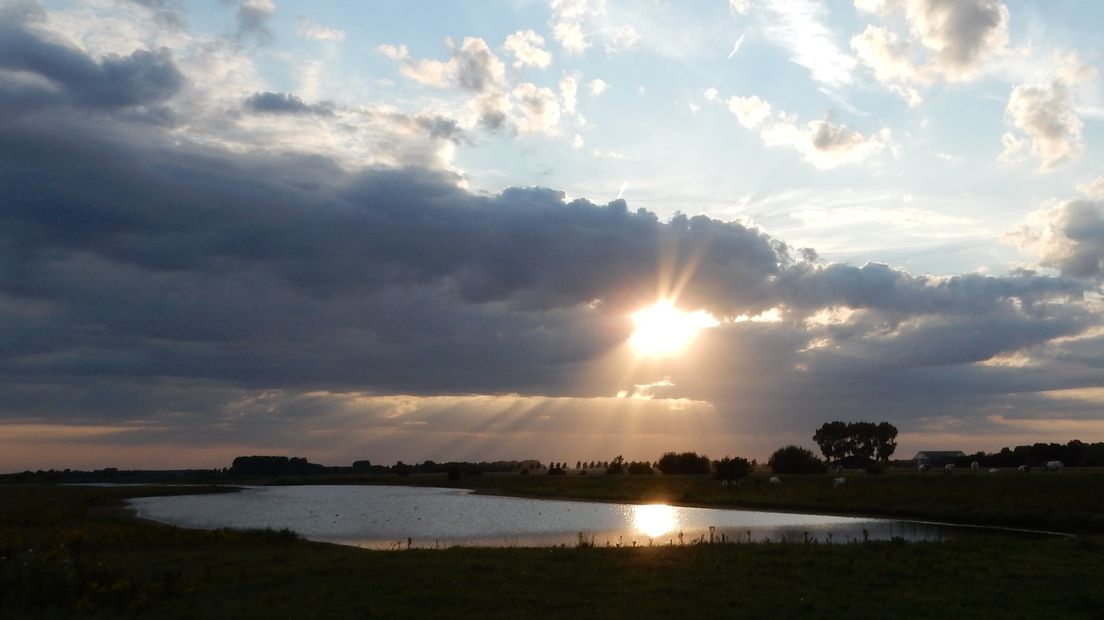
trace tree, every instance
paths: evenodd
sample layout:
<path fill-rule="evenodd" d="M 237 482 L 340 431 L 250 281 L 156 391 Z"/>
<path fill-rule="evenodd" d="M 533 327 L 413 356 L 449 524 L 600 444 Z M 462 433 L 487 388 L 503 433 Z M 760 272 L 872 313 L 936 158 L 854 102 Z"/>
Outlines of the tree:
<path fill-rule="evenodd" d="M 681 453 L 667 452 L 658 460 L 658 467 L 661 472 L 665 474 L 708 474 L 710 470 L 710 462 L 707 456 L 702 455 L 700 456 L 694 452 L 687 452 Z"/>
<path fill-rule="evenodd" d="M 750 461 L 741 457 L 727 457 L 713 462 L 713 466 L 716 478 L 724 480 L 737 480 L 750 474 L 753 470 L 755 465 L 755 461 Z"/>
<path fill-rule="evenodd" d="M 809 450 L 795 445 L 790 445 L 779 449 L 772 454 L 768 463 L 774 473 L 787 474 L 822 473 L 826 470 L 825 464 Z"/>
<path fill-rule="evenodd" d="M 841 421 L 833 421 L 822 425 L 813 436 L 813 440 L 817 443 L 825 457 L 829 462 L 841 459 L 847 455 L 849 441 L 848 436 L 848 424 Z"/>
<path fill-rule="evenodd" d="M 896 438 L 898 431 L 895 426 L 887 422 L 882 422 L 877 425 L 875 434 L 876 442 L 876 458 L 883 462 L 887 462 L 897 448 Z"/>

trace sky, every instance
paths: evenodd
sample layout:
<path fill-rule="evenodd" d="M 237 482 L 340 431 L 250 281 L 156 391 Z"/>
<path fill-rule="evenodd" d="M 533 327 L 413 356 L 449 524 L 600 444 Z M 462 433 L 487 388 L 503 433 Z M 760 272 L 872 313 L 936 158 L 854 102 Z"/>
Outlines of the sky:
<path fill-rule="evenodd" d="M 826 421 L 889 421 L 900 429 L 898 457 L 926 449 L 984 451 L 1033 441 L 1104 440 L 1104 63 L 1099 37 L 1104 4 L 1090 0 L 725 0 L 694 2 L 583 0 L 303 2 L 291 0 L 0 0 L 0 470 L 106 467 L 223 467 L 240 454 L 286 454 L 326 464 L 464 459 L 651 460 L 670 450 L 763 459 L 788 442 L 814 448 L 812 433 Z M 686 333 L 668 352 L 641 349 L 641 310 L 663 300 Z"/>

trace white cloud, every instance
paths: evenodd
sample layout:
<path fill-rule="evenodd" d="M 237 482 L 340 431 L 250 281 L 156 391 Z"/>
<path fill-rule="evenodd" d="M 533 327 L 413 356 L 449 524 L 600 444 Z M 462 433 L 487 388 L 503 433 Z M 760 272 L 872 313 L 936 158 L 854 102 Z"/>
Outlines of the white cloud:
<path fill-rule="evenodd" d="M 608 89 L 608 83 L 601 79 L 594 79 L 589 82 L 589 90 L 591 95 L 596 97 L 601 95 Z"/>
<path fill-rule="evenodd" d="M 577 103 L 578 81 L 575 76 L 570 74 L 562 77 L 559 83 L 564 112 L 571 114 L 576 113 Z"/>
<path fill-rule="evenodd" d="M 1048 209 L 1035 212 L 1029 215 L 1025 223 L 1005 235 L 1004 240 L 1037 257 L 1042 266 L 1056 268 L 1064 275 L 1076 277 L 1104 278 L 1104 201 L 1073 200 L 1064 202 Z"/>
<path fill-rule="evenodd" d="M 344 40 L 346 35 L 345 31 L 341 29 L 327 27 L 320 24 L 308 16 L 300 16 L 297 20 L 297 33 L 302 37 L 318 41 L 340 42 Z"/>
<path fill-rule="evenodd" d="M 513 89 L 511 94 L 521 115 L 516 119 L 517 130 L 521 133 L 540 133 L 550 135 L 558 133 L 558 124 L 561 116 L 559 103 L 553 91 L 547 88 L 537 86 L 531 83 L 523 82 Z"/>
<path fill-rule="evenodd" d="M 552 54 L 544 49 L 544 38 L 531 29 L 527 30 L 520 30 L 508 36 L 503 47 L 517 59 L 513 64 L 514 68 L 519 69 L 527 65 L 534 66 L 541 69 L 547 68 L 552 61 Z"/>
<path fill-rule="evenodd" d="M 634 47 L 639 41 L 641 37 L 640 33 L 631 25 L 625 25 L 614 30 L 606 47 L 607 53 L 613 53 L 628 50 Z"/>
<path fill-rule="evenodd" d="M 924 84 L 928 81 L 916 67 L 910 57 L 910 43 L 899 41 L 897 35 L 887 29 L 872 25 L 868 25 L 864 32 L 851 38 L 851 46 L 862 63 L 870 68 L 877 79 L 887 85 L 914 106 L 922 102 L 921 96 L 913 84 Z"/>
<path fill-rule="evenodd" d="M 730 111 L 737 116 L 737 119 L 740 124 L 749 129 L 755 128 L 770 114 L 771 108 L 769 104 L 758 97 L 753 95 L 749 97 L 739 97 L 735 96 L 728 99 L 727 104 Z"/>
<path fill-rule="evenodd" d="M 792 61 L 808 69 L 816 81 L 829 86 L 839 86 L 851 82 L 855 59 L 840 49 L 836 42 L 836 37 L 826 24 L 826 8 L 824 4 L 807 0 L 770 0 L 766 3 L 767 15 L 764 32 L 774 43 L 788 50 Z"/>
<path fill-rule="evenodd" d="M 693 102 L 689 102 L 688 107 L 691 113 L 695 113 L 695 114 L 700 111 L 700 106 L 696 104 Z"/>
<path fill-rule="evenodd" d="M 1005 111 L 1005 122 L 1026 136 L 1030 143 L 1030 153 L 1040 159 L 1040 171 L 1048 171 L 1065 162 L 1078 157 L 1083 149 L 1082 134 L 1083 123 L 1075 113 L 1068 93 L 1062 81 L 1056 81 L 1049 86 L 1018 86 L 1013 90 Z M 1021 158 L 1025 146 L 1024 141 L 1014 134 L 1005 134 L 1003 151 L 1000 156 L 1000 161 L 1011 162 Z"/>
<path fill-rule="evenodd" d="M 438 88 L 456 87 L 477 92 L 485 92 L 501 87 L 505 80 L 505 69 L 504 65 L 481 38 L 465 37 L 460 48 L 453 48 L 453 57 L 446 61 L 440 61 L 432 59 L 414 59 L 410 57 L 408 49 L 405 45 L 396 46 L 385 44 L 378 46 L 379 51 L 387 57 L 400 63 L 400 73 L 410 80 Z"/>
<path fill-rule="evenodd" d="M 920 104 L 921 96 L 918 89 L 937 80 L 952 81 L 966 81 L 972 79 L 1007 51 L 1009 14 L 1006 6 L 998 0 L 855 0 L 856 9 L 879 16 L 886 22 L 884 26 L 869 25 L 863 33 L 852 38 L 851 45 L 860 61 L 871 70 L 876 78 L 912 105 Z M 906 29 L 902 35 L 887 28 L 898 14 L 903 15 Z"/>
<path fill-rule="evenodd" d="M 609 150 L 596 149 L 592 151 L 593 156 L 604 159 L 612 159 L 619 160 L 624 158 L 624 155 L 617 151 Z"/>
<path fill-rule="evenodd" d="M 568 54 L 582 54 L 590 45 L 589 36 L 584 30 L 584 20 L 604 11 L 604 2 L 600 0 L 596 1 L 586 0 L 551 0 L 551 7 L 553 15 L 549 23 L 552 29 L 554 37 Z"/>
<path fill-rule="evenodd" d="M 831 169 L 845 164 L 865 162 L 892 145 L 890 129 L 883 129 L 874 135 L 866 135 L 828 119 L 801 124 L 796 117 L 779 112 L 775 118 L 770 118 L 771 106 L 757 96 L 745 97 L 731 97 L 727 102 L 728 107 L 737 117 L 739 123 L 749 129 L 758 129 L 764 144 L 770 147 L 790 147 L 800 153 L 807 162 L 820 169 Z"/>
<path fill-rule="evenodd" d="M 1077 191 L 1088 197 L 1100 200 L 1104 200 L 1104 174 L 1090 181 L 1076 185 Z"/>
<path fill-rule="evenodd" d="M 584 141 L 583 137 L 579 134 L 575 134 L 570 145 L 574 148 L 578 149 L 584 147 Z"/>
<path fill-rule="evenodd" d="M 711 102 L 716 101 L 719 97 L 719 91 L 713 87 L 708 87 L 703 93 L 703 98 L 707 101 Z"/>
<path fill-rule="evenodd" d="M 749 13 L 751 8 L 750 0 L 729 0 L 729 5 L 730 9 L 734 14 L 741 15 L 745 15 Z"/>

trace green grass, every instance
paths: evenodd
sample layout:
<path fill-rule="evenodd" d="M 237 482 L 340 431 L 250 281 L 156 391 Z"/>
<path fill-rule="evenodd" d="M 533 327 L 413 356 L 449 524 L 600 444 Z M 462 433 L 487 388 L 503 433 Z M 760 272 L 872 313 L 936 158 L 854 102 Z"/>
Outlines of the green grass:
<path fill-rule="evenodd" d="M 395 551 L 369 551 L 304 541 L 286 533 L 188 530 L 134 520 L 115 508 L 123 497 L 195 490 L 142 488 L 32 487 L 0 486 L 0 618 L 103 617 L 210 618 L 456 618 L 534 618 L 669 617 L 692 614 L 698 617 L 946 617 L 1007 618 L 1056 614 L 1066 618 L 1104 618 L 1104 539 L 1092 537 L 1073 539 L 974 538 L 937 543 L 789 544 L 738 544 L 643 548 L 466 549 Z M 665 493 L 696 488 L 689 481 L 649 487 Z M 585 487 L 595 493 L 612 481 Z"/>

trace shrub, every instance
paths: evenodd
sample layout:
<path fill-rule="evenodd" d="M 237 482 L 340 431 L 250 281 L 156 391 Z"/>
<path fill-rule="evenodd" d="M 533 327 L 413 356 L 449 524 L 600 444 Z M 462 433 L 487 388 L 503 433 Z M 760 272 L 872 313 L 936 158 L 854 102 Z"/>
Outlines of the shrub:
<path fill-rule="evenodd" d="M 790 445 L 779 449 L 772 454 L 768 463 L 774 473 L 785 474 L 821 473 L 827 470 L 825 464 L 809 450 L 796 445 Z"/>
<path fill-rule="evenodd" d="M 650 475 L 655 474 L 649 462 L 632 462 L 628 465 L 627 470 L 630 475 Z"/>
<path fill-rule="evenodd" d="M 750 474 L 753 470 L 755 465 L 755 461 L 750 461 L 741 457 L 727 457 L 717 461 L 713 462 L 716 478 L 724 480 L 736 480 L 744 477 Z"/>
<path fill-rule="evenodd" d="M 687 452 L 681 453 L 667 452 L 658 460 L 658 467 L 662 473 L 666 475 L 677 474 L 707 474 L 710 470 L 710 462 L 707 456 L 702 455 L 700 456 L 694 452 Z"/>

